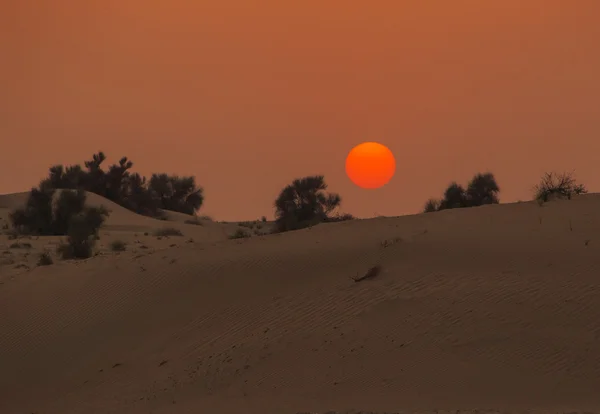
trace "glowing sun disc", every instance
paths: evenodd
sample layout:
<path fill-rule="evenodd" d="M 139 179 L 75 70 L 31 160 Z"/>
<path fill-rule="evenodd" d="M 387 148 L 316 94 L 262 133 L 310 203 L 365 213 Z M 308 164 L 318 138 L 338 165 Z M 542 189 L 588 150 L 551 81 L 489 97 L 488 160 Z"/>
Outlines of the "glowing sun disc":
<path fill-rule="evenodd" d="M 394 175 L 396 164 L 393 153 L 385 145 L 375 142 L 364 142 L 354 147 L 347 156 L 345 165 L 346 173 L 352 182 L 359 187 L 367 189 L 374 189 L 382 187 L 389 182 Z"/>

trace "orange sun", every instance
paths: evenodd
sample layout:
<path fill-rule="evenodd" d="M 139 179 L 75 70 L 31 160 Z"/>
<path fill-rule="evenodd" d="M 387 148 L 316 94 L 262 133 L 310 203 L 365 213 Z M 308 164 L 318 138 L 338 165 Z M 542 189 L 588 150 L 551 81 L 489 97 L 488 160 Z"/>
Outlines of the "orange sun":
<path fill-rule="evenodd" d="M 353 183 L 362 188 L 369 189 L 379 188 L 388 183 L 395 173 L 396 162 L 393 154 L 387 147 L 379 143 L 373 142 L 365 142 L 354 147 L 349 153 L 346 159 L 345 169 L 348 176 Z"/>

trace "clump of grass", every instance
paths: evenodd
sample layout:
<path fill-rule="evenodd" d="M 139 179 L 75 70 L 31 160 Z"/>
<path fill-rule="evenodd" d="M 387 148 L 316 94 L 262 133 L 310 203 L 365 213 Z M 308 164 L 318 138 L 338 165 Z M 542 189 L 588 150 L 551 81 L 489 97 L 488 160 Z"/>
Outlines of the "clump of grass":
<path fill-rule="evenodd" d="M 178 229 L 170 227 L 166 227 L 159 229 L 154 232 L 154 236 L 158 237 L 177 236 L 183 236 L 183 233 Z"/>
<path fill-rule="evenodd" d="M 115 251 L 116 252 L 121 251 L 125 251 L 126 249 L 126 243 L 120 240 L 113 240 L 115 241 L 111 242 L 110 247 L 111 251 Z"/>
<path fill-rule="evenodd" d="M 189 219 L 184 221 L 185 224 L 195 225 L 199 225 L 201 226 L 204 224 L 196 217 L 193 219 Z"/>
<path fill-rule="evenodd" d="M 27 242 L 16 242 L 9 245 L 9 248 L 13 249 L 28 248 L 32 248 L 32 244 Z"/>
<path fill-rule="evenodd" d="M 238 239 L 247 238 L 251 236 L 250 234 L 243 229 L 242 228 L 238 228 L 233 234 L 229 236 L 229 239 Z"/>
<path fill-rule="evenodd" d="M 244 227 L 251 229 L 254 227 L 255 222 L 249 221 L 244 221 L 246 222 L 242 222 L 238 223 L 239 226 Z"/>
<path fill-rule="evenodd" d="M 39 266 L 46 266 L 51 265 L 53 264 L 53 260 L 49 253 L 48 252 L 44 252 L 40 254 L 37 264 Z"/>

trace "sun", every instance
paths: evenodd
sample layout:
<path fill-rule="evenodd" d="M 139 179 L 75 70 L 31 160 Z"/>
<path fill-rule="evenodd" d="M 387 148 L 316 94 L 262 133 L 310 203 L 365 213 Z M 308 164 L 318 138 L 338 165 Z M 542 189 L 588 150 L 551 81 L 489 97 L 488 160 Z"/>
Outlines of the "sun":
<path fill-rule="evenodd" d="M 349 153 L 346 159 L 345 169 L 348 176 L 353 183 L 362 188 L 369 189 L 374 189 L 382 187 L 389 182 L 394 175 L 396 164 L 393 153 L 386 146 L 376 142 L 364 142 L 354 147 Z"/>

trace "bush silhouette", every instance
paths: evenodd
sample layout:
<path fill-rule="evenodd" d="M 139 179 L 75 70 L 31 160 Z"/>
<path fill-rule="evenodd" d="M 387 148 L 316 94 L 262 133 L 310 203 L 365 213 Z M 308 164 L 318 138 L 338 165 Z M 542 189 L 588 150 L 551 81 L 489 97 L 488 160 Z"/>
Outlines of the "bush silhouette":
<path fill-rule="evenodd" d="M 184 177 L 172 176 L 165 174 L 153 174 L 149 180 L 139 174 L 129 172 L 134 164 L 126 157 L 122 157 L 117 164 L 110 165 L 106 171 L 102 168 L 107 156 L 102 152 L 98 152 L 89 160 L 84 162 L 84 167 L 73 165 L 66 167 L 59 165 L 50 167 L 48 177 L 40 183 L 40 190 L 45 191 L 60 189 L 79 189 L 95 193 L 117 203 L 122 206 L 137 213 L 159 218 L 163 216 L 160 209 L 181 212 L 187 214 L 194 214 L 202 205 L 204 200 L 203 189 L 197 186 L 193 176 Z"/>
<path fill-rule="evenodd" d="M 582 184 L 577 183 L 573 173 L 569 173 L 565 172 L 561 173 L 550 172 L 544 174 L 540 181 L 541 182 L 534 187 L 534 196 L 536 200 L 545 202 L 553 198 L 563 198 L 570 199 L 574 195 L 587 193 L 587 188 Z"/>
<path fill-rule="evenodd" d="M 192 215 L 200 208 L 204 200 L 203 189 L 196 186 L 194 176 L 185 177 L 171 176 L 164 174 L 153 174 L 149 182 L 149 189 L 155 194 L 159 201 L 159 204 L 162 209 L 179 212 Z"/>
<path fill-rule="evenodd" d="M 55 194 L 55 189 L 37 189 L 33 188 L 30 193 L 24 208 L 18 209 L 10 214 L 11 223 L 18 232 L 26 234 L 49 235 L 68 235 L 67 243 L 60 246 L 59 250 L 65 258 L 76 258 L 89 257 L 100 227 L 109 213 L 103 208 L 85 206 L 86 196 L 83 190 L 62 190 L 54 203 L 53 199 Z"/>
<path fill-rule="evenodd" d="M 499 195 L 500 189 L 492 173 L 488 172 L 486 173 L 478 173 L 470 180 L 466 189 L 458 183 L 453 182 L 447 187 L 441 200 L 431 199 L 426 202 L 423 211 L 424 213 L 456 208 L 473 207 L 488 204 L 499 204 Z"/>
<path fill-rule="evenodd" d="M 341 198 L 338 194 L 325 192 L 327 185 L 324 180 L 324 176 L 308 176 L 303 178 L 294 180 L 291 184 L 285 187 L 281 192 L 275 202 L 275 232 L 282 232 L 304 228 L 312 225 L 332 219 L 331 213 L 341 204 Z"/>
<path fill-rule="evenodd" d="M 13 227 L 18 233 L 25 234 L 50 235 L 54 235 L 53 216 L 53 199 L 55 191 L 52 189 L 40 189 L 32 188 L 24 208 L 18 209 L 10 213 L 9 218 Z"/>
<path fill-rule="evenodd" d="M 441 202 L 442 201 L 437 199 L 431 198 L 426 202 L 424 207 L 423 210 L 425 213 L 438 211 L 440 208 Z"/>

